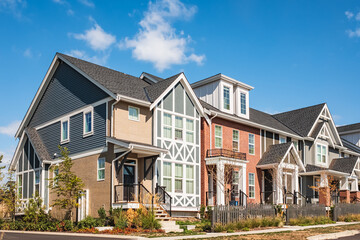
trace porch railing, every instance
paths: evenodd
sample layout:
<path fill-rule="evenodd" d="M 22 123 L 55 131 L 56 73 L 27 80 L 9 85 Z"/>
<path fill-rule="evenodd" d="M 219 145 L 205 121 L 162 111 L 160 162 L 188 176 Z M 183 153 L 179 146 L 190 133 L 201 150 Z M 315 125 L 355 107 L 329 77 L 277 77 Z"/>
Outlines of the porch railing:
<path fill-rule="evenodd" d="M 208 148 L 206 157 L 208 158 L 215 157 L 223 157 L 232 158 L 240 160 L 246 160 L 246 153 L 239 152 L 226 149 L 220 148 L 217 149 L 209 149 Z"/>
<path fill-rule="evenodd" d="M 143 204 L 145 204 L 152 207 L 152 206 L 154 202 L 154 197 L 151 193 L 146 187 L 141 184 L 120 184 L 114 186 L 115 197 L 114 201 L 115 203 L 126 202 L 137 202 Z"/>
<path fill-rule="evenodd" d="M 169 193 L 167 193 L 164 186 L 161 186 L 157 184 L 155 190 L 155 191 L 159 198 L 159 204 L 170 216 L 171 218 L 172 212 L 172 198 Z"/>

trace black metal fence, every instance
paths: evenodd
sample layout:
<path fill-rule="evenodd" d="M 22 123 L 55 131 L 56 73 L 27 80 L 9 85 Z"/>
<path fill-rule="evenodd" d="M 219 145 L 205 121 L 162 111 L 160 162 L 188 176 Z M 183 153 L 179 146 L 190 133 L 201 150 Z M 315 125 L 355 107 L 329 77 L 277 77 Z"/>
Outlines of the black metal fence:
<path fill-rule="evenodd" d="M 215 206 L 212 211 L 212 227 L 216 224 L 223 224 L 223 225 L 234 222 L 249 218 L 264 217 L 276 217 L 276 210 L 273 205 L 259 204 L 248 204 L 246 207 L 242 206 Z"/>
<path fill-rule="evenodd" d="M 290 219 L 295 219 L 301 217 L 311 217 L 326 216 L 326 209 L 325 205 L 313 204 L 308 204 L 303 206 L 299 205 L 289 205 L 287 209 L 286 210 L 286 222 L 289 223 L 290 221 Z"/>
<path fill-rule="evenodd" d="M 338 203 L 334 205 L 333 212 L 333 221 L 337 221 L 340 216 L 345 216 L 351 214 L 360 214 L 360 203 Z"/>

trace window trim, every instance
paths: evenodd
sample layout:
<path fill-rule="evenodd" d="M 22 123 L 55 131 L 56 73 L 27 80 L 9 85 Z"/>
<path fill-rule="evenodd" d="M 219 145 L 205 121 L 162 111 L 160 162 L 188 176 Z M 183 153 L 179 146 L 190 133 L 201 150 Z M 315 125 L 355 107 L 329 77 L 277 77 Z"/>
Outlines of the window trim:
<path fill-rule="evenodd" d="M 239 141 L 240 143 L 240 134 L 239 130 L 235 129 L 233 129 L 232 140 L 232 150 L 234 151 L 238 152 L 240 151 L 239 147 L 240 149 Z M 237 132 L 238 136 L 238 139 L 235 141 L 234 140 L 234 132 Z M 237 143 L 237 148 L 238 149 L 234 150 L 234 142 L 238 142 Z"/>
<path fill-rule="evenodd" d="M 240 114 L 246 116 L 247 116 L 248 112 L 248 106 L 247 101 L 248 103 L 247 96 L 248 93 L 245 92 L 240 90 L 239 92 L 240 96 L 239 97 L 240 101 L 239 105 L 240 103 Z M 242 112 L 242 104 L 241 99 L 242 101 L 242 95 L 244 95 L 245 99 L 245 113 Z"/>
<path fill-rule="evenodd" d="M 287 141 L 286 137 L 280 136 L 279 137 L 279 144 L 284 143 L 288 142 Z M 284 139 L 284 142 L 281 142 L 281 139 Z"/>
<path fill-rule="evenodd" d="M 180 116 L 176 116 L 175 114 L 174 118 L 175 122 L 174 120 L 174 139 L 177 141 L 184 141 L 184 118 Z M 183 126 L 179 127 L 176 124 L 177 119 L 181 119 L 181 125 Z M 181 131 L 181 138 L 177 138 L 176 134 L 177 130 L 180 131 Z"/>
<path fill-rule="evenodd" d="M 174 192 L 177 193 L 184 193 L 184 164 L 179 163 L 175 163 L 174 167 L 175 171 L 174 178 Z M 176 170 L 177 166 L 181 166 L 181 177 L 177 177 L 176 172 Z M 176 189 L 176 183 L 178 179 L 178 182 L 180 179 L 181 183 L 181 190 Z"/>
<path fill-rule="evenodd" d="M 249 173 L 248 175 L 249 179 L 248 184 L 248 193 L 249 199 L 255 199 L 255 191 L 256 193 L 255 186 L 255 173 Z M 252 197 L 250 197 L 250 187 L 254 187 L 254 196 Z M 250 184 L 250 175 L 254 176 L 253 177 L 254 184 Z"/>
<path fill-rule="evenodd" d="M 185 180 L 186 178 L 185 185 L 185 193 L 187 194 L 195 194 L 195 169 L 194 165 L 187 164 L 183 164 L 185 165 Z M 193 182 L 192 183 L 193 188 L 191 193 L 189 193 L 187 186 L 188 181 L 189 182 Z M 188 168 L 192 168 L 192 172 L 193 178 L 188 178 L 188 174 L 187 176 L 188 170 L 187 172 Z"/>
<path fill-rule="evenodd" d="M 214 128 L 214 147 L 217 148 L 222 148 L 223 144 L 223 133 L 222 126 L 218 125 L 215 125 Z M 220 127 L 221 131 L 221 136 L 216 136 L 216 127 Z M 219 147 L 216 146 L 216 138 L 220 138 L 221 140 L 221 146 Z"/>
<path fill-rule="evenodd" d="M 161 166 L 162 180 L 161 178 L 162 182 L 162 185 L 165 186 L 165 190 L 168 192 L 173 192 L 175 190 L 175 186 L 173 186 L 173 176 L 172 178 L 173 172 L 172 173 L 173 169 L 174 169 L 175 172 L 175 168 L 173 168 L 173 164 L 172 162 L 168 161 L 163 161 L 161 165 L 163 166 Z M 170 175 L 165 175 L 164 170 L 164 165 L 167 164 L 170 166 Z M 170 190 L 166 188 L 165 184 L 164 183 L 164 179 L 169 180 L 170 180 L 170 188 L 171 188 Z"/>
<path fill-rule="evenodd" d="M 230 111 L 231 107 L 230 106 L 231 101 L 230 98 L 230 87 L 225 85 L 223 87 L 223 109 L 227 111 Z M 225 97 L 225 88 L 228 92 L 228 98 L 227 98 L 229 103 L 228 104 L 228 108 L 225 107 L 225 102 L 226 104 Z"/>
<path fill-rule="evenodd" d="M 60 144 L 64 144 L 69 142 L 70 140 L 70 118 L 68 117 L 61 120 L 61 127 L 60 140 Z M 63 123 L 66 122 L 67 122 L 67 139 L 62 139 L 63 137 L 63 133 L 64 129 L 63 128 Z"/>
<path fill-rule="evenodd" d="M 255 155 L 255 134 L 249 133 L 248 140 L 248 149 L 249 155 Z M 254 152 L 252 153 L 250 153 L 250 145 L 253 145 L 254 147 Z M 252 143 L 250 143 L 250 135 L 252 135 L 254 140 L 254 142 Z"/>
<path fill-rule="evenodd" d="M 106 170 L 105 172 L 106 166 L 106 161 L 105 157 L 100 157 L 102 158 L 98 158 L 97 161 L 97 181 L 105 181 L 105 176 Z M 100 170 L 104 170 L 104 177 L 103 179 L 99 179 L 99 171 L 102 171 Z M 99 168 L 99 162 L 100 160 L 104 160 L 104 168 Z"/>
<path fill-rule="evenodd" d="M 92 107 L 91 108 L 85 109 L 83 112 L 83 137 L 85 137 L 90 136 L 94 134 L 94 111 Z M 91 113 L 91 131 L 87 132 L 85 131 L 86 129 L 86 115 L 89 113 Z"/>
<path fill-rule="evenodd" d="M 328 163 L 328 156 L 329 152 L 328 145 L 320 143 L 316 143 L 315 146 L 315 160 L 316 164 L 321 165 L 327 165 Z M 320 162 L 318 161 L 317 156 L 318 155 L 317 148 L 319 145 L 321 148 L 321 152 L 320 154 L 321 158 Z M 325 162 L 322 162 L 322 158 L 323 154 L 322 151 L 322 147 L 325 147 L 326 149 L 325 158 Z"/>
<path fill-rule="evenodd" d="M 129 105 L 128 106 L 128 119 L 134 121 L 140 121 L 140 108 L 138 107 L 133 106 Z M 132 118 L 132 116 L 130 114 L 130 108 L 137 109 L 137 118 Z"/>
<path fill-rule="evenodd" d="M 194 143 L 195 139 L 195 123 L 193 119 L 187 119 L 185 120 L 186 124 L 185 123 L 186 127 L 186 137 L 185 142 L 189 143 L 193 143 Z M 192 128 L 193 128 L 192 130 L 187 128 L 187 124 L 188 122 L 192 122 Z M 187 138 L 188 134 L 192 134 L 192 141 L 190 142 L 190 140 L 189 142 Z"/>
<path fill-rule="evenodd" d="M 234 90 L 233 85 L 226 82 L 221 82 L 220 87 L 221 85 L 221 94 L 220 92 L 221 99 L 219 105 L 221 110 L 227 113 L 233 113 L 233 88 Z M 226 86 L 229 90 L 229 109 L 225 109 L 224 106 L 224 90 Z"/>

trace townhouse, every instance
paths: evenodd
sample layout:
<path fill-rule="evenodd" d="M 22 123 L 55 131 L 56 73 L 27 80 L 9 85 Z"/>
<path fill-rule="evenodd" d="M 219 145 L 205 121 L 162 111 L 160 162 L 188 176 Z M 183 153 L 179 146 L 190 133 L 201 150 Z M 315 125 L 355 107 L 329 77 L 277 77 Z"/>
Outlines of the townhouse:
<path fill-rule="evenodd" d="M 250 108 L 251 86 L 221 74 L 210 77 L 190 85 L 183 72 L 165 79 L 144 72 L 136 77 L 66 55 L 57 52 L 16 134 L 19 142 L 10 165 L 11 169 L 16 171 L 17 194 L 24 204 L 16 210 L 21 214 L 28 200 L 38 193 L 44 201 L 44 205 L 55 216 L 61 217 L 64 213 L 58 209 L 52 208 L 51 204 L 56 196 L 48 188 L 48 179 L 57 174 L 50 169 L 61 161 L 58 146 L 67 147 L 74 162 L 73 171 L 85 182 L 84 195 L 79 201 L 80 206 L 76 213 L 79 221 L 87 215 L 96 216 L 98 208 L 137 208 L 142 204 L 147 204 L 144 199 L 146 194 L 159 194 L 159 206 L 170 216 L 195 216 L 202 205 L 245 205 L 249 203 L 267 203 L 271 204 L 292 203 L 299 204 L 307 201 L 328 204 L 330 197 L 327 180 L 330 175 L 338 186 L 342 199 L 349 202 L 353 197 L 360 197 L 358 175 L 360 171 L 359 161 L 360 151 L 359 147 L 339 135 L 326 103 L 273 115 Z M 319 194 L 309 186 L 321 186 L 326 194 Z"/>

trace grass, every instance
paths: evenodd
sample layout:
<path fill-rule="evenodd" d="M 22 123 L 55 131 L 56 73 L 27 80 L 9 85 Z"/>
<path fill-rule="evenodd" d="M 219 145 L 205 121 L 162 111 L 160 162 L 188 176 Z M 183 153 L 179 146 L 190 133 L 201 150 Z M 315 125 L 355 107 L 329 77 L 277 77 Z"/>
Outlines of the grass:
<path fill-rule="evenodd" d="M 294 219 L 290 219 L 290 223 L 288 223 L 292 226 L 296 226 L 294 225 L 301 226 L 307 226 L 314 225 L 327 224 L 336 223 L 329 218 L 329 217 L 322 216 L 320 217 L 301 217 Z"/>
<path fill-rule="evenodd" d="M 220 239 L 241 240 L 247 240 L 251 239 L 258 240 L 262 239 L 271 240 L 289 240 L 287 239 L 296 240 L 306 240 L 306 238 L 311 236 L 323 234 L 340 232 L 348 230 L 359 230 L 360 228 L 360 224 L 351 224 L 353 225 L 338 226 L 334 226 L 321 228 L 321 227 L 317 228 L 313 228 L 304 230 L 296 231 L 290 231 L 273 233 L 261 234 L 255 234 L 235 236 L 228 236 L 212 238 L 210 239 Z"/>
<path fill-rule="evenodd" d="M 360 214 L 349 214 L 347 215 L 338 217 L 338 221 L 349 222 L 360 221 Z"/>

